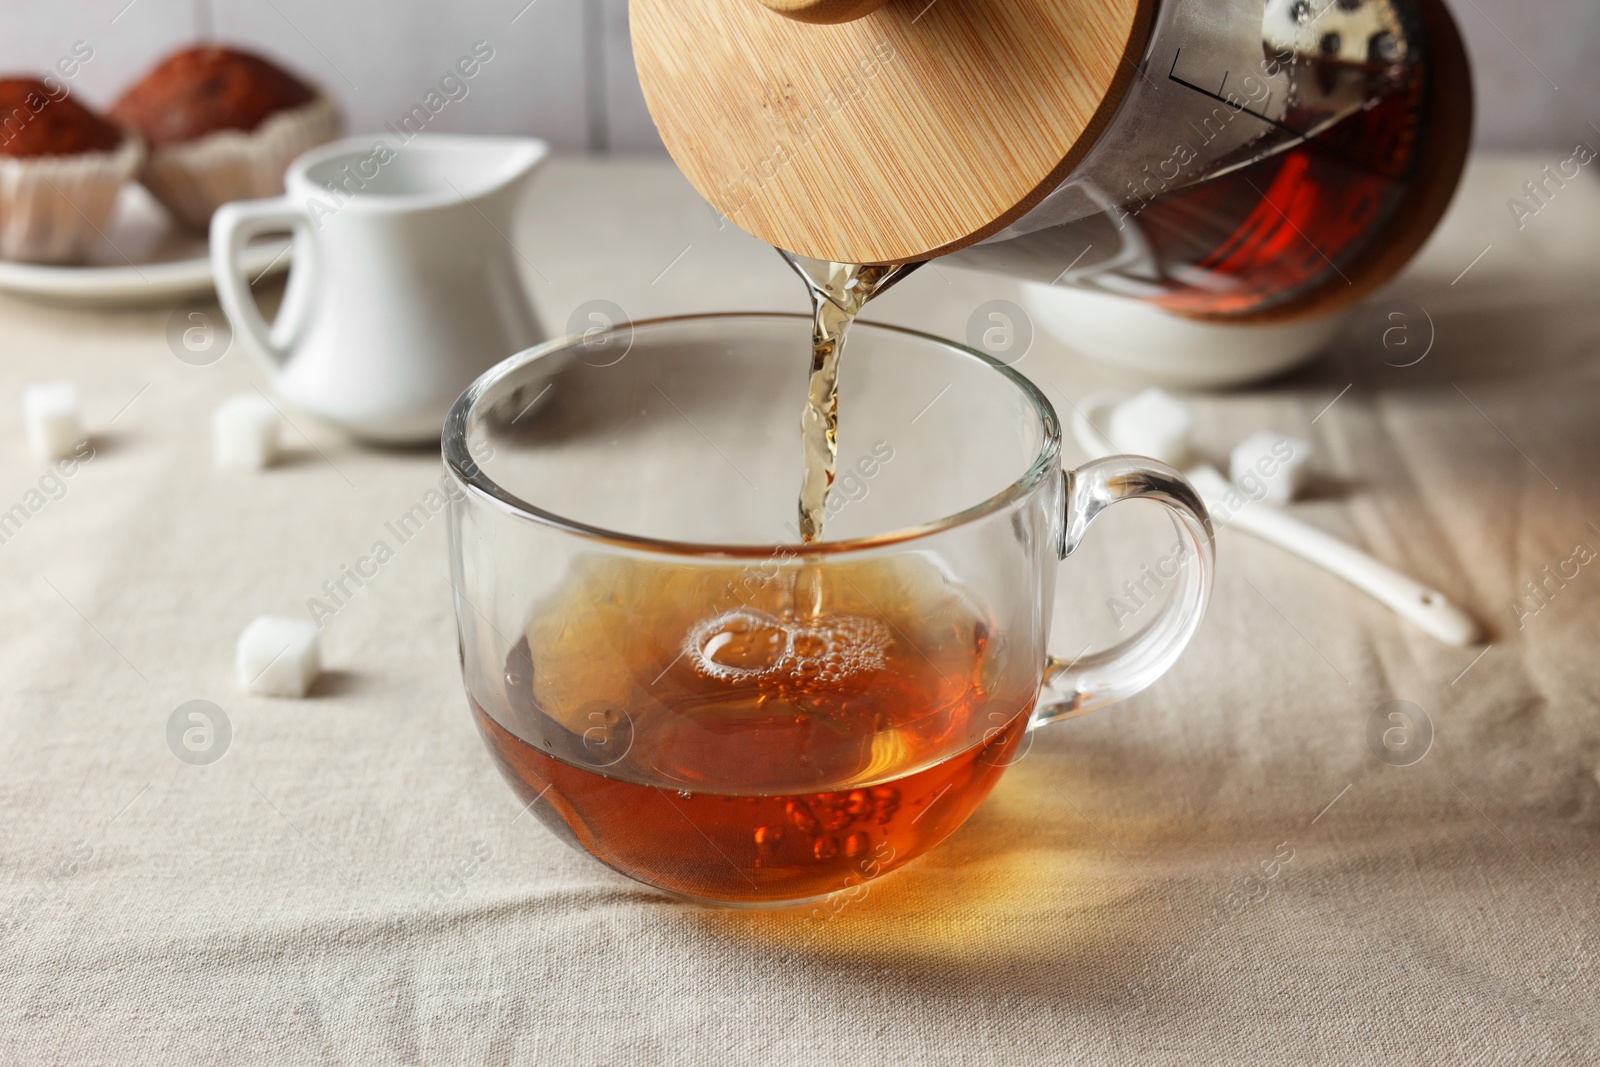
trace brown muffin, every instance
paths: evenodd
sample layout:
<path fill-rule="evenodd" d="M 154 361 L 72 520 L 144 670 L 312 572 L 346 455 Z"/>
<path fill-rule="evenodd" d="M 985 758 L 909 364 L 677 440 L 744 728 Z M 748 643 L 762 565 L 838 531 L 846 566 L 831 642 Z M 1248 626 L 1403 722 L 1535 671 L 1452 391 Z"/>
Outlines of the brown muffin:
<path fill-rule="evenodd" d="M 262 57 L 234 49 L 209 46 L 189 49 L 172 54 L 126 91 L 109 114 L 140 133 L 150 145 L 150 155 L 140 179 L 177 218 L 196 228 L 205 229 L 216 208 L 226 201 L 269 197 L 283 192 L 283 172 L 296 155 L 336 137 L 341 125 L 338 110 L 327 96 Z"/>
<path fill-rule="evenodd" d="M 153 150 L 192 140 L 221 130 L 253 131 L 272 114 L 308 104 L 317 94 L 309 86 L 261 57 L 243 51 L 209 46 L 185 50 L 168 57 L 123 94 L 110 110 L 112 117 L 139 131 Z"/>
<path fill-rule="evenodd" d="M 117 126 L 89 110 L 70 97 L 59 83 L 53 89 L 44 82 L 30 78 L 0 78 L 0 155 L 16 158 L 71 155 L 87 152 L 110 152 L 121 144 L 125 135 Z"/>
<path fill-rule="evenodd" d="M 26 77 L 0 78 L 0 259 L 48 263 L 72 263 L 86 258 L 108 223 L 122 186 L 137 172 L 145 156 L 140 138 L 99 116 L 72 99 L 62 83 Z"/>

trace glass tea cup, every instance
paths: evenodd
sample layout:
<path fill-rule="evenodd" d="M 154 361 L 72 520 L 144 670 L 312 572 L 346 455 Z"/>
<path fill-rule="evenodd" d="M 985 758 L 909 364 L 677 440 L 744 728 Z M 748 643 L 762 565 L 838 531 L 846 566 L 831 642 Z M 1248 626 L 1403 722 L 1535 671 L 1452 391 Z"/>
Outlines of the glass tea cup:
<path fill-rule="evenodd" d="M 1029 381 L 978 351 L 908 330 L 858 322 L 841 365 L 837 476 L 819 542 L 799 543 L 796 508 L 802 458 L 798 428 L 811 347 L 807 317 L 735 313 L 624 324 L 532 348 L 492 368 L 459 398 L 447 419 L 442 448 L 451 477 L 450 550 L 465 688 L 477 723 L 501 771 L 527 806 L 552 832 L 623 874 L 686 899 L 748 908 L 796 903 L 854 887 L 902 866 L 954 832 L 986 796 L 1033 728 L 1103 706 L 1146 687 L 1172 665 L 1197 630 L 1209 594 L 1214 558 L 1208 516 L 1192 487 L 1167 465 L 1124 455 L 1062 470 L 1059 418 Z M 1169 510 L 1185 550 L 1174 597 L 1145 630 L 1110 649 L 1063 663 L 1047 651 L 1057 569 L 1105 507 L 1127 499 L 1153 499 Z"/>

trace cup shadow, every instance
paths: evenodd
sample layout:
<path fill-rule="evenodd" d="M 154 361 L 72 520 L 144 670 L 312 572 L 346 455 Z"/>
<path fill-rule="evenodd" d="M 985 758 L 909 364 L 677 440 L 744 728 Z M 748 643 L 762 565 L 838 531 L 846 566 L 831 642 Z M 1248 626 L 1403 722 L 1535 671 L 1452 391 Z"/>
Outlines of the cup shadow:
<path fill-rule="evenodd" d="M 863 888 L 808 905 L 773 911 L 693 910 L 691 921 L 709 937 L 787 952 L 814 968 L 831 969 L 837 981 L 892 982 L 902 986 L 944 994 L 964 990 L 981 996 L 1000 985 L 1015 996 L 1090 998 L 1126 984 L 1144 961 L 1185 937 L 1204 916 L 1204 909 L 1153 905 L 1153 898 L 1173 893 L 1177 873 L 1156 857 L 1197 831 L 1193 820 L 1171 811 L 1091 813 L 1074 804 L 1058 784 L 1071 781 L 1073 793 L 1096 795 L 1108 758 L 1056 749 L 1015 764 L 964 826 L 926 855 Z M 1149 920 L 1156 911 L 1166 916 L 1159 924 Z"/>

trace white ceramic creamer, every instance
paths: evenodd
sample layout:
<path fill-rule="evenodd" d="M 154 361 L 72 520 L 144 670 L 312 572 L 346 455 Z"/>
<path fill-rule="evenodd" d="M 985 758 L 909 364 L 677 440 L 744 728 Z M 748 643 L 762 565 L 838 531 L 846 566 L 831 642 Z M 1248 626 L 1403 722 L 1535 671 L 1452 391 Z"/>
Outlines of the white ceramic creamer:
<path fill-rule="evenodd" d="M 212 264 L 219 299 L 245 349 L 260 363 L 283 400 L 368 440 L 399 443 L 438 438 L 446 411 L 459 393 L 490 366 L 545 339 L 526 289 L 512 233 L 528 182 L 549 152 L 544 141 L 526 138 L 421 134 L 397 148 L 369 136 L 348 139 L 308 151 L 288 168 L 283 197 L 227 204 L 215 214 L 211 230 Z M 241 259 L 246 244 L 259 234 L 293 231 L 293 265 L 281 309 L 269 327 L 256 304 Z"/>

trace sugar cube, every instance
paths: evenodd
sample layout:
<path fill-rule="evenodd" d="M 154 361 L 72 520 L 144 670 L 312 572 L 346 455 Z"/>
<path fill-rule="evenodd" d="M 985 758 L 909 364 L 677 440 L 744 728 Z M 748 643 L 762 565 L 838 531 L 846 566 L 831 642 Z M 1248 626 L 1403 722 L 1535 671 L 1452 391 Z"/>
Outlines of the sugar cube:
<path fill-rule="evenodd" d="M 242 690 L 260 695 L 282 697 L 304 697 L 321 672 L 319 626 L 308 619 L 262 616 L 252 621 L 239 637 L 236 649 L 236 671 L 238 685 Z"/>
<path fill-rule="evenodd" d="M 28 386 L 23 393 L 24 419 L 30 450 L 41 460 L 57 460 L 69 457 L 85 438 L 82 428 L 78 392 L 70 381 L 52 381 Z"/>
<path fill-rule="evenodd" d="M 1179 468 L 1186 465 L 1192 457 L 1190 439 L 1193 423 L 1192 418 L 1184 406 L 1163 390 L 1152 387 L 1114 408 L 1110 417 L 1109 431 L 1112 442 L 1121 452 L 1151 457 Z"/>
<path fill-rule="evenodd" d="M 264 397 L 256 393 L 244 393 L 231 397 L 216 408 L 211 416 L 214 465 L 221 469 L 258 470 L 271 465 L 279 453 L 280 416 L 272 404 Z"/>
<path fill-rule="evenodd" d="M 1276 504 L 1287 504 L 1303 491 L 1308 470 L 1307 463 L 1312 454 L 1312 445 L 1306 441 L 1267 431 L 1252 434 L 1233 449 L 1230 458 L 1230 479 L 1253 499 Z"/>

